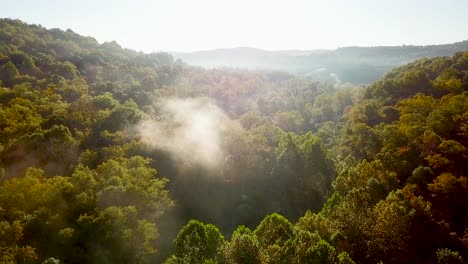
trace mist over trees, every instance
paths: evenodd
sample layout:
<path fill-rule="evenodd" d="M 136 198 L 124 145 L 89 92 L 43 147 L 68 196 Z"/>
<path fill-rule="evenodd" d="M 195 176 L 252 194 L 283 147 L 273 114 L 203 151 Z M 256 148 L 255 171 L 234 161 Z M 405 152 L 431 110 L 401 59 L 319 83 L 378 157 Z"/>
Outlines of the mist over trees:
<path fill-rule="evenodd" d="M 175 58 L 179 58 L 190 64 L 209 68 L 214 67 L 226 67 L 245 68 L 255 70 L 266 70 L 273 69 L 308 76 L 316 80 L 339 83 L 350 83 L 355 85 L 370 84 L 376 81 L 393 68 L 423 58 L 430 58 L 440 56 L 451 56 L 454 52 L 468 50 L 468 39 L 457 43 L 441 45 L 413 46 L 406 45 L 402 46 L 358 47 L 345 47 L 332 50 L 300 50 L 268 51 L 244 47 L 228 49 L 220 49 L 183 53 L 173 53 Z"/>
<path fill-rule="evenodd" d="M 122 48 L 114 42 L 100 44 L 91 37 L 83 37 L 70 30 L 47 29 L 16 20 L 0 19 L 0 262 L 5 263 L 462 263 L 468 259 L 468 182 L 466 175 L 468 168 L 468 52 L 451 52 L 463 48 L 463 43 L 444 46 L 363 49 L 353 48 L 336 50 L 337 57 L 347 60 L 347 54 L 364 53 L 378 61 L 373 54 L 387 54 L 379 59 L 389 72 L 369 86 L 337 85 L 336 81 L 272 70 L 206 69 L 188 65 L 166 53 L 145 54 Z M 424 56 L 448 55 L 450 56 L 421 59 L 391 70 L 392 66 Z M 295 54 L 297 60 L 320 55 Z"/>

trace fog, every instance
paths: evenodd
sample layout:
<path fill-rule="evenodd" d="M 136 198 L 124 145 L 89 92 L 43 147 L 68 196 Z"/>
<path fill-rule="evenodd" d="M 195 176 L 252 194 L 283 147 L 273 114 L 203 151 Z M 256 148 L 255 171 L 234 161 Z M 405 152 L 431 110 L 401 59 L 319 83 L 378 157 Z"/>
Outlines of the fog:
<path fill-rule="evenodd" d="M 158 99 L 153 103 L 158 113 L 157 119 L 152 119 L 146 120 L 137 125 L 136 129 L 138 134 L 144 142 L 156 149 L 168 152 L 172 158 L 186 166 L 199 165 L 209 169 L 213 169 L 219 167 L 224 159 L 225 154 L 222 148 L 222 133 L 234 123 L 226 116 L 222 110 L 218 107 L 208 98 L 171 98 L 167 99 Z"/>

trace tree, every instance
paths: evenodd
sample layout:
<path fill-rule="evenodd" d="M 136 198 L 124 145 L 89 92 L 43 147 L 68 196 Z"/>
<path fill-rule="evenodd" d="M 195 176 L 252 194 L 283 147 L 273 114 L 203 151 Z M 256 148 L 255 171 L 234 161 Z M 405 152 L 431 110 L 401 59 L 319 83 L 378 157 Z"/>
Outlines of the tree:
<path fill-rule="evenodd" d="M 178 261 L 175 263 L 204 263 L 207 261 L 212 261 L 218 259 L 219 250 L 224 243 L 224 238 L 216 227 L 210 224 L 204 224 L 196 220 L 190 220 L 179 232 L 176 239 L 174 241 L 174 259 Z"/>
<path fill-rule="evenodd" d="M 0 237 L 0 247 L 4 247 L 14 256 L 18 254 L 40 260 L 47 256 L 53 256 L 65 262 L 96 263 L 119 261 L 121 263 L 144 263 L 148 261 L 148 257 L 156 253 L 154 242 L 158 235 L 158 219 L 173 204 L 165 188 L 166 180 L 154 178 L 155 170 L 148 167 L 149 161 L 140 157 L 133 157 L 129 159 L 111 160 L 102 164 L 94 171 L 82 166 L 78 166 L 71 177 L 54 176 L 46 178 L 43 170 L 30 168 L 24 177 L 13 178 L 2 182 L 0 186 L 0 225 L 4 231 L 15 236 Z"/>
<path fill-rule="evenodd" d="M 458 252 L 454 251 L 449 250 L 451 249 L 444 248 L 443 249 L 439 249 L 436 254 L 437 255 L 437 259 L 439 264 L 461 264 L 465 263 L 463 259 Z"/>
<path fill-rule="evenodd" d="M 295 111 L 293 112 L 279 112 L 275 115 L 275 119 L 277 122 L 279 127 L 286 131 L 290 132 L 301 133 L 304 122 L 304 118 L 301 116 L 299 112 Z"/>
<path fill-rule="evenodd" d="M 230 241 L 226 247 L 228 252 L 226 252 L 229 263 L 238 264 L 251 264 L 260 263 L 259 243 L 256 237 L 251 230 L 244 226 L 239 226 L 233 233 Z"/>
<path fill-rule="evenodd" d="M 20 75 L 17 68 L 15 66 L 12 62 L 8 62 L 0 66 L 0 79 L 6 87 L 7 86 L 12 86 Z"/>
<path fill-rule="evenodd" d="M 289 221 L 284 217 L 278 214 L 274 213 L 273 214 L 267 215 L 261 222 L 254 231 L 254 235 L 257 236 L 261 249 L 264 250 L 269 246 L 274 245 L 283 246 L 293 235 L 293 227 Z"/>

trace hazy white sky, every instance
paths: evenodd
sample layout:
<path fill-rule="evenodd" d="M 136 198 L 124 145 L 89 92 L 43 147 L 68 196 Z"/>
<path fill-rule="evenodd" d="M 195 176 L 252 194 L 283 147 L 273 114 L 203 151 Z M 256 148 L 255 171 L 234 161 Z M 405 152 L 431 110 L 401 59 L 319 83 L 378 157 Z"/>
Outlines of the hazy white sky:
<path fill-rule="evenodd" d="M 48 28 L 56 27 L 63 29 L 69 28 L 80 34 L 94 37 L 100 42 L 115 40 L 124 47 L 148 52 L 157 51 L 187 51 L 247 46 L 271 50 L 284 49 L 331 49 L 345 46 L 416 45 L 449 43 L 468 39 L 468 0 L 311 0 L 236 0 L 230 1 L 216 0 L 74 0 L 0 0 L 0 17 L 17 18 L 29 23 L 38 24 Z"/>

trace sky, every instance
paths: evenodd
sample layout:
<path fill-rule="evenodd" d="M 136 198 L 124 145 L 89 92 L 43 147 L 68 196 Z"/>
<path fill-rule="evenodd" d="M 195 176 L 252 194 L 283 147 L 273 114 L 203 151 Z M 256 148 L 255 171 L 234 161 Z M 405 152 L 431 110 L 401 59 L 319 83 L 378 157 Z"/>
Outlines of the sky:
<path fill-rule="evenodd" d="M 269 0 L 126 0 L 0 0 L 0 17 L 19 19 L 32 24 L 39 24 L 47 28 L 70 29 L 79 34 L 93 37 L 101 43 L 114 40 L 124 47 L 146 52 L 172 51 L 193 51 L 219 48 L 250 47 L 270 50 L 311 49 L 334 49 L 339 47 L 352 46 L 424 45 L 451 43 L 468 39 L 468 0 L 289 0 L 285 1 Z"/>

